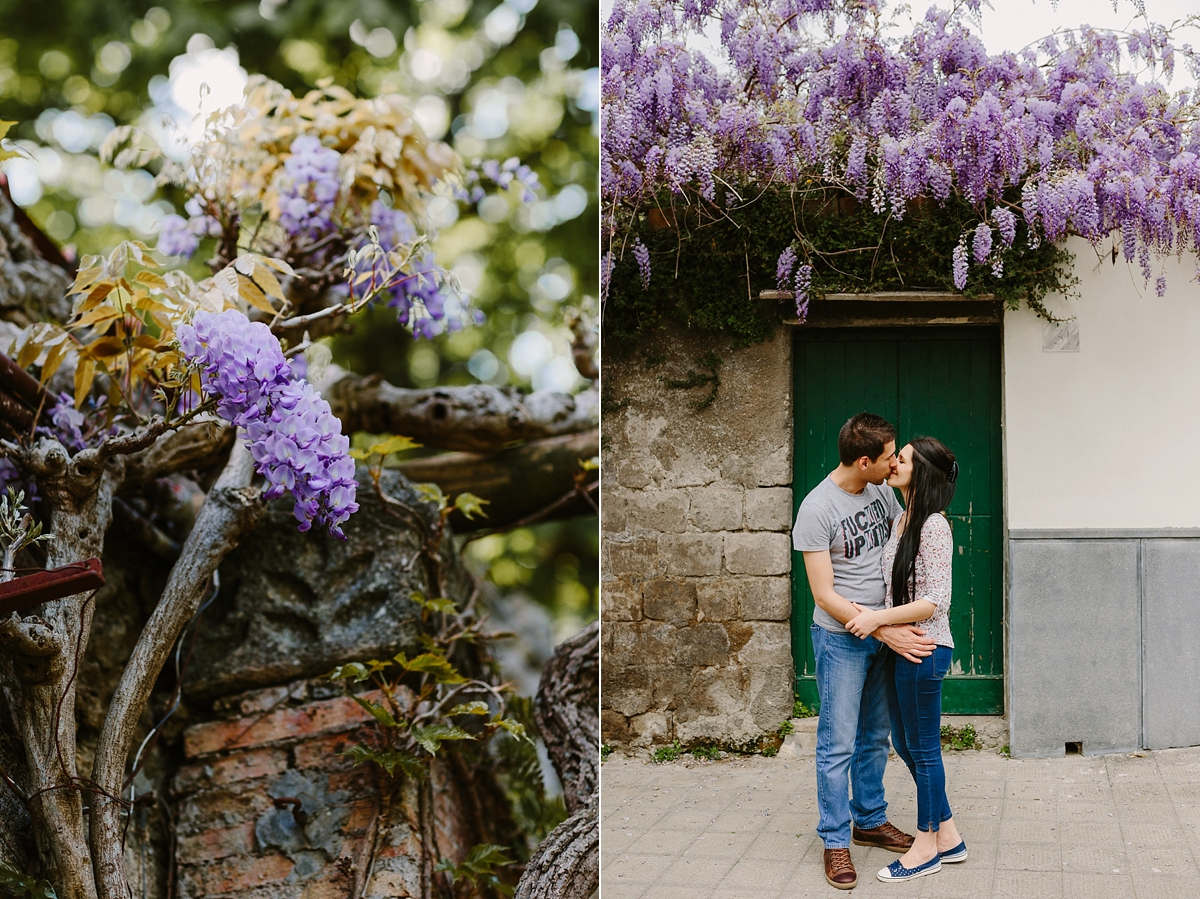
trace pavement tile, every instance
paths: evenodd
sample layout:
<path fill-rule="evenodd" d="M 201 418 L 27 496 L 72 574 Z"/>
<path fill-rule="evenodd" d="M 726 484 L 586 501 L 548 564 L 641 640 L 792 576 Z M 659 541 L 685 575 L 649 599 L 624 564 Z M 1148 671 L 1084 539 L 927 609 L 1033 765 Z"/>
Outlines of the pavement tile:
<path fill-rule="evenodd" d="M 694 835 L 694 840 L 682 854 L 686 857 L 700 857 L 731 858 L 736 859 L 742 857 L 750 846 L 759 838 L 759 834 L 752 832 L 731 833 L 725 832 L 718 832 L 710 828 Z"/>
<path fill-rule="evenodd" d="M 1011 819 L 1006 816 L 1001 821 L 998 841 L 1002 844 L 1007 843 L 1044 843 L 1056 842 L 1059 838 L 1059 822 L 1055 821 L 1020 819 Z"/>
<path fill-rule="evenodd" d="M 685 857 L 675 859 L 674 863 L 659 875 L 657 883 L 662 884 L 703 886 L 716 884 L 726 875 L 736 862 L 735 858 L 701 857 Z"/>
<path fill-rule="evenodd" d="M 617 884 L 648 884 L 653 882 L 675 861 L 671 856 L 645 855 L 627 853 L 612 861 L 604 868 L 602 880 L 605 886 L 610 883 Z"/>
<path fill-rule="evenodd" d="M 1150 876 L 1133 878 L 1136 899 L 1195 899 L 1200 889 L 1195 876 Z"/>
<path fill-rule="evenodd" d="M 1029 871 L 1062 871 L 1062 854 L 1060 846 L 1055 842 L 1021 843 L 1001 843 L 996 847 L 996 871 L 1003 869 Z"/>
<path fill-rule="evenodd" d="M 1063 874 L 1063 892 L 1065 897 L 1087 897 L 1087 899 L 1135 899 L 1134 883 L 1132 877 L 1122 874 L 1077 873 L 1069 872 Z"/>
<path fill-rule="evenodd" d="M 742 859 L 737 861 L 718 885 L 717 891 L 720 896 L 727 896 L 727 891 L 750 890 L 779 891 L 788 883 L 792 873 L 798 865 L 794 862 L 783 862 L 782 860 Z"/>
<path fill-rule="evenodd" d="M 1119 849 L 1115 850 L 1089 846 L 1064 845 L 1062 849 L 1062 860 L 1064 872 L 1095 874 L 1111 874 L 1115 871 L 1129 873 L 1129 864 L 1127 855 Z"/>
<path fill-rule="evenodd" d="M 990 868 L 971 868 L 971 859 L 964 863 L 944 866 L 938 874 L 920 879 L 911 885 L 920 889 L 919 895 L 923 899 L 962 899 L 990 895 L 995 875 Z M 886 887 L 892 885 L 880 884 Z"/>
<path fill-rule="evenodd" d="M 1200 899 L 1200 748 L 1114 757 L 1069 757 L 1047 760 L 1009 760 L 992 753 L 947 754 L 948 790 L 956 819 L 972 853 L 967 862 L 906 885 L 882 884 L 874 873 L 897 856 L 879 849 L 851 848 L 860 879 L 852 899 L 1104 899 L 1133 896 L 1137 899 Z M 831 899 L 840 895 L 824 883 L 812 760 L 750 757 L 711 763 L 649 765 L 639 760 L 613 758 L 603 766 L 601 875 L 604 899 Z M 896 762 L 885 776 L 890 821 L 911 832 L 915 806 L 911 776 Z"/>
<path fill-rule="evenodd" d="M 814 843 L 823 848 L 823 843 L 813 834 L 801 834 L 797 836 L 793 834 L 767 831 L 756 835 L 741 854 L 745 859 L 794 859 L 798 861 L 803 858 Z"/>
<path fill-rule="evenodd" d="M 992 885 L 991 899 L 1060 899 L 1065 895 L 1063 891 L 1063 874 L 1059 872 L 997 870 Z M 1072 894 L 1068 899 L 1082 899 Z"/>
<path fill-rule="evenodd" d="M 1060 822 L 1060 834 L 1064 847 L 1068 846 L 1090 848 L 1108 852 L 1124 852 L 1124 840 L 1119 823 L 1114 817 L 1113 819 L 1085 819 L 1081 820 L 1065 819 Z"/>

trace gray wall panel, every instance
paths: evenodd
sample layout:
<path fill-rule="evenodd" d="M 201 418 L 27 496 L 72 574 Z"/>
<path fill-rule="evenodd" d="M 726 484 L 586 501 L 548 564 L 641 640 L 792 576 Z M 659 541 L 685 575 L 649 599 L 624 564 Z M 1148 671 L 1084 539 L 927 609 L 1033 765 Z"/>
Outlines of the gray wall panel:
<path fill-rule="evenodd" d="M 1062 756 L 1067 742 L 1080 742 L 1085 754 L 1134 750 L 1141 745 L 1139 540 L 1019 540 L 1010 541 L 1009 666 L 1010 751 L 1014 757 Z"/>
<path fill-rule="evenodd" d="M 1143 551 L 1143 619 L 1144 739 L 1146 748 L 1157 749 L 1198 745 L 1200 741 L 1200 617 L 1200 540 L 1145 540 Z"/>

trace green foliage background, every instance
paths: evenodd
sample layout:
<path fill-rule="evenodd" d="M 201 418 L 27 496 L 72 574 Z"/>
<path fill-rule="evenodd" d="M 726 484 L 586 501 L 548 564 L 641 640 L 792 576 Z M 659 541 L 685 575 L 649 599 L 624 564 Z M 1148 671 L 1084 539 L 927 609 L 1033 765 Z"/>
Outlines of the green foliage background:
<path fill-rule="evenodd" d="M 727 194 L 710 204 L 667 194 L 635 215 L 629 237 L 612 270 L 604 319 L 605 337 L 624 350 L 635 346 L 643 334 L 671 319 L 696 329 L 726 334 L 743 344 L 761 341 L 770 333 L 782 309 L 793 315 L 790 304 L 768 304 L 757 299 L 761 291 L 775 289 L 777 259 L 789 244 L 797 248 L 798 262 L 813 265 L 811 295 L 909 290 L 953 291 L 952 254 L 961 236 L 978 222 L 978 212 L 960 198 L 911 205 L 903 219 L 879 214 L 838 189 L 746 188 L 747 202 Z M 971 263 L 965 296 L 993 295 L 1014 309 L 1023 301 L 1045 316 L 1042 300 L 1048 292 L 1072 289 L 1071 255 L 1065 248 L 1048 243 L 1029 250 L 1025 222 L 1019 218 L 1014 246 L 1001 254 L 1005 275 L 997 279 L 989 267 Z M 650 285 L 644 285 L 631 249 L 634 236 L 651 251 Z"/>

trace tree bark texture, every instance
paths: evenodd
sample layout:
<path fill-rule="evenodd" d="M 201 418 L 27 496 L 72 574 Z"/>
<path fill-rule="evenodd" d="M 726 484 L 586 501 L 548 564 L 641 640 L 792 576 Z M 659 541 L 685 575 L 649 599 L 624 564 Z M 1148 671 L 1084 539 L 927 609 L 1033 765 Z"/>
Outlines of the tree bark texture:
<path fill-rule="evenodd" d="M 241 441 L 236 442 L 222 476 L 210 492 L 174 566 L 161 600 L 146 624 L 112 698 L 97 746 L 92 778 L 101 791 L 91 800 L 90 841 L 99 899 L 124 899 L 129 893 L 120 838 L 121 821 L 120 806 L 111 797 L 120 795 L 135 729 L 156 680 L 179 634 L 196 612 L 211 577 L 223 558 L 259 520 L 265 508 L 257 490 L 249 487 L 254 471 L 252 457 Z"/>
<path fill-rule="evenodd" d="M 363 378 L 352 374 L 331 372 L 319 387 L 348 434 L 358 431 L 404 435 L 431 446 L 452 450 L 482 453 L 495 452 L 517 440 L 534 440 L 592 429 L 598 426 L 598 404 L 593 390 L 575 396 L 547 391 L 524 395 L 483 384 L 415 390 L 401 389 L 375 378 Z"/>
<path fill-rule="evenodd" d="M 408 461 L 399 466 L 399 470 L 413 482 L 435 482 L 450 498 L 467 491 L 489 501 L 485 509 L 487 517 L 468 520 L 457 513 L 450 519 L 456 533 L 507 526 L 547 510 L 547 519 L 596 512 L 581 495 L 570 496 L 575 487 L 575 476 L 584 474 L 580 463 L 599 453 L 599 431 L 594 429 L 579 433 L 531 441 L 520 446 L 486 455 L 477 453 L 451 453 Z M 598 470 L 586 473 L 585 485 L 597 480 Z M 549 509 L 560 500 L 564 501 L 559 508 Z"/>
<path fill-rule="evenodd" d="M 547 837 L 530 860 L 516 890 L 515 899 L 587 899 L 599 886 L 599 805 L 598 776 L 599 749 L 599 622 L 595 621 L 576 636 L 560 645 L 543 672 L 535 707 L 536 720 L 548 752 L 563 785 L 565 803 L 570 816 Z"/>
<path fill-rule="evenodd" d="M 19 684 L 15 713 L 26 756 L 26 792 L 41 868 L 55 886 L 60 899 L 91 899 L 96 893 L 84 835 L 81 786 L 76 769 L 75 700 L 78 668 L 87 643 L 94 606 L 86 593 L 42 604 L 39 615 L 9 618 L 3 633 L 5 653 Z M 47 565 L 52 568 L 100 555 L 111 514 L 113 493 L 119 482 L 123 460 L 99 467 L 73 459 L 55 441 L 41 441 L 26 460 L 39 479 L 50 514 L 50 530 L 56 538 L 47 545 Z"/>

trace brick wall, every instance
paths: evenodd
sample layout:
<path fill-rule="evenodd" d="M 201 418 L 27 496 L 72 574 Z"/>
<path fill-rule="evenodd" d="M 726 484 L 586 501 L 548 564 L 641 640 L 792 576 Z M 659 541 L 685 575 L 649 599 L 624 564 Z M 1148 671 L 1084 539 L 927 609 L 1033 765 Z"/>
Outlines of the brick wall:
<path fill-rule="evenodd" d="M 189 727 L 184 738 L 186 760 L 172 782 L 177 894 L 182 899 L 237 897 L 241 899 L 344 899 L 349 896 L 400 897 L 422 896 L 417 786 L 403 779 L 387 804 L 383 803 L 378 769 L 368 765 L 355 766 L 339 753 L 354 742 L 353 731 L 367 720 L 367 715 L 352 699 L 337 695 L 327 681 L 299 681 L 286 686 L 255 691 L 218 704 L 225 717 Z M 431 770 L 438 842 L 443 854 L 456 858 L 461 843 L 454 791 L 438 765 Z M 299 821 L 291 807 L 277 808 L 275 799 L 299 799 L 303 816 Z M 370 871 L 366 892 L 358 887 Z"/>
<path fill-rule="evenodd" d="M 647 356 L 606 361 L 604 375 L 608 399 L 617 407 L 603 418 L 602 511 L 602 729 L 607 743 L 642 746 L 679 739 L 684 743 L 743 743 L 777 727 L 791 711 L 790 566 L 792 423 L 790 343 L 786 332 L 761 345 L 736 350 L 718 338 L 695 338 L 679 328 L 644 348 Z M 682 391 L 665 387 L 659 377 L 679 378 L 709 350 L 721 357 L 720 385 L 714 405 L 697 413 L 688 407 L 708 388 Z M 645 358 L 667 359 L 650 365 Z"/>

